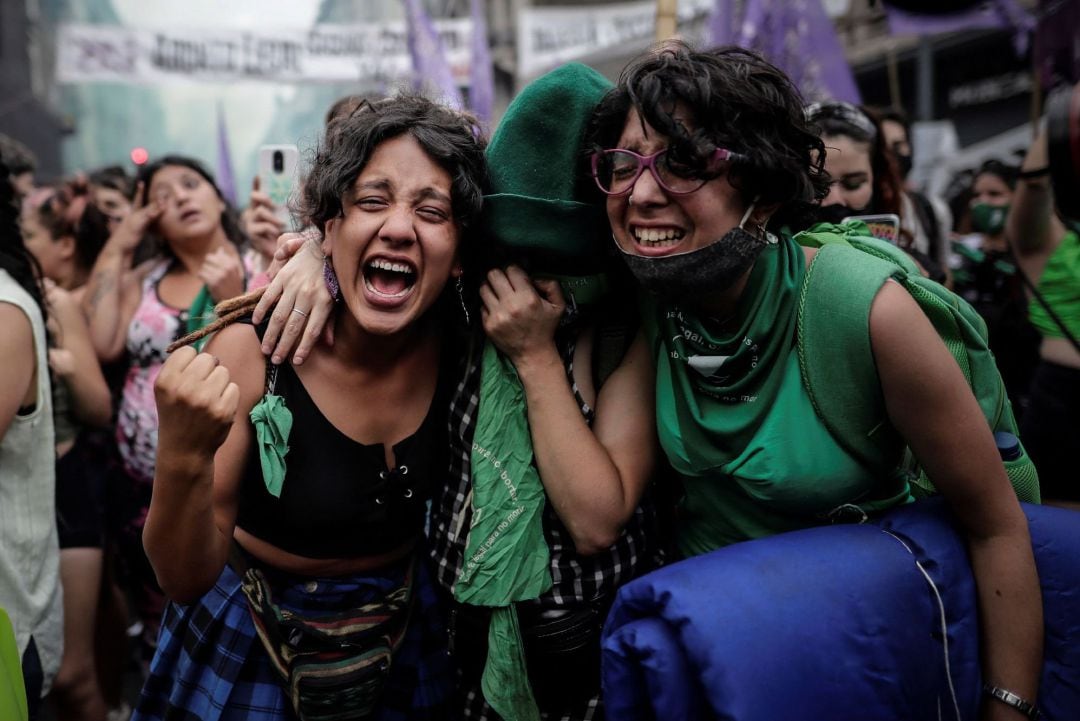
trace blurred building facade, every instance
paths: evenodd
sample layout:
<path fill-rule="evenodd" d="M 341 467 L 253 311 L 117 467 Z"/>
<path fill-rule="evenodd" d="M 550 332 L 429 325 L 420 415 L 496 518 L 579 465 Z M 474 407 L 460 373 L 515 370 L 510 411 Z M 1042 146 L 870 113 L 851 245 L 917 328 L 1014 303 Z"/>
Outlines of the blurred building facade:
<path fill-rule="evenodd" d="M 46 174 L 125 161 L 134 144 L 146 147 L 152 155 L 179 149 L 212 161 L 214 140 L 213 101 L 177 103 L 170 87 L 116 83 L 57 84 L 54 78 L 56 28 L 62 23 L 117 25 L 123 22 L 111 0 L 6 0 L 0 6 L 0 128 L 30 145 L 38 153 Z M 1039 96 L 1031 71 L 1031 55 L 1015 52 L 1012 31 L 988 29 L 921 37 L 891 35 L 880 0 L 825 0 L 865 103 L 901 106 L 919 122 L 916 149 L 920 173 L 947 156 L 950 162 L 967 163 L 981 153 L 1008 154 L 1010 146 L 1026 145 L 1026 127 Z M 625 63 L 652 43 L 650 0 L 616 0 L 485 0 L 489 41 L 494 67 L 496 121 L 515 93 L 537 75 L 561 61 L 578 59 L 614 80 Z M 245 115 L 242 103 L 227 103 L 234 94 L 228 87 L 207 85 L 204 95 L 226 99 L 225 114 L 234 139 L 242 131 L 256 135 L 233 142 L 238 186 L 243 187 L 254 168 L 254 149 L 257 144 L 291 142 L 310 149 L 317 141 L 325 111 L 334 100 L 346 94 L 385 94 L 394 88 L 358 83 L 299 84 L 277 94 L 256 125 Z M 353 24 L 403 19 L 402 0 L 320 0 L 313 23 Z M 679 0 L 680 35 L 693 42 L 705 43 L 712 0 Z M 435 18 L 468 18 L 470 0 L 422 0 Z M 737 14 L 749 0 L 730 0 Z M 1032 9 L 1035 0 L 1021 0 L 1021 5 Z"/>

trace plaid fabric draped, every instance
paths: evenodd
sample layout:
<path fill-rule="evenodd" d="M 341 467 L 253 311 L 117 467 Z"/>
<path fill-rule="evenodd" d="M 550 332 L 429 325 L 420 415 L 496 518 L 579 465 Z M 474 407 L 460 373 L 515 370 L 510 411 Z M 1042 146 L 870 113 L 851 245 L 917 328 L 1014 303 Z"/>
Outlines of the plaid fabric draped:
<path fill-rule="evenodd" d="M 280 678 L 258 638 L 238 574 L 227 565 L 213 588 L 197 602 L 186 606 L 170 603 L 165 611 L 157 650 L 132 721 L 295 721 L 295 717 Z M 382 721 L 411 721 L 452 719 L 458 716 L 453 708 L 454 675 L 446 647 L 445 619 L 425 563 L 420 563 L 416 571 L 414 616 L 394 658 L 379 710 L 372 718 Z M 400 587 L 409 566 L 407 561 L 379 573 L 336 578 L 307 578 L 268 572 L 277 603 L 299 613 L 322 613 L 342 608 L 344 604 L 365 604 Z"/>
<path fill-rule="evenodd" d="M 663 557 L 656 539 L 656 513 L 650 493 L 646 495 L 614 545 L 605 552 L 589 556 L 578 556 L 569 533 L 549 504 L 544 509 L 544 534 L 550 550 L 553 587 L 539 598 L 528 603 L 544 610 L 560 610 L 577 607 L 600 598 L 613 598 L 617 588 L 638 575 L 662 564 Z M 450 404 L 451 457 L 449 481 L 435 492 L 429 537 L 430 555 L 437 581 L 449 596 L 464 563 L 465 544 L 473 513 L 469 501 L 471 489 L 471 451 L 479 401 L 480 365 L 476 354 L 465 352 L 462 357 L 458 382 Z M 473 721 L 492 721 L 499 717 L 486 702 L 478 689 L 461 684 L 459 694 L 463 718 Z M 579 394 L 573 367 L 574 343 L 559 338 L 560 351 L 570 385 L 584 417 L 591 425 L 595 412 Z M 594 721 L 603 718 L 602 704 L 598 694 L 581 708 L 564 713 L 541 713 L 545 721 Z"/>

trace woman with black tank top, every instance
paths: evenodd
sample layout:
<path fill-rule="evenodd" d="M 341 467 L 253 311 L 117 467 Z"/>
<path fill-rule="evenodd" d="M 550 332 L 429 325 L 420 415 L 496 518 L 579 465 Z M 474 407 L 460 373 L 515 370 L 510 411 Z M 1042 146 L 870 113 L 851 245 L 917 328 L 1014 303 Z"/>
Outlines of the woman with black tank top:
<path fill-rule="evenodd" d="M 168 359 L 155 386 L 160 422 L 158 466 L 144 538 L 146 550 L 170 602 L 155 657 L 134 718 L 267 719 L 318 718 L 443 719 L 453 690 L 445 633 L 421 547 L 427 502 L 435 485 L 444 482 L 448 441 L 445 362 L 455 357 L 450 338 L 458 326 L 453 280 L 462 277 L 461 239 L 480 208 L 484 169 L 483 141 L 469 118 L 419 97 L 399 97 L 364 106 L 330 126 L 303 189 L 303 214 L 323 233 L 327 284 L 338 296 L 330 317 L 336 342 L 316 348 L 303 363 L 271 365 L 260 351 L 261 330 L 245 322 L 222 327 L 201 355 L 184 346 Z M 260 295 L 256 292 L 233 303 L 239 310 L 222 321 L 246 314 Z M 304 319 L 314 309 L 293 303 L 289 314 Z"/>

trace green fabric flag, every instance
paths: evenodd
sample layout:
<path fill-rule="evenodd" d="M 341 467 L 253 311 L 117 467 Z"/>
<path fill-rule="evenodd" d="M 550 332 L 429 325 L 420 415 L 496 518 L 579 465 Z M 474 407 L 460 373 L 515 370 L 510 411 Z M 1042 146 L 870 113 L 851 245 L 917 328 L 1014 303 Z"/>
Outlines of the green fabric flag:
<path fill-rule="evenodd" d="M 255 430 L 263 478 L 268 492 L 276 498 L 280 498 L 286 469 L 285 458 L 288 451 L 288 441 L 293 422 L 292 414 L 281 396 L 266 393 L 249 414 Z"/>
<path fill-rule="evenodd" d="M 466 545 L 465 564 L 454 586 L 454 596 L 459 602 L 494 608 L 489 635 L 491 641 L 481 687 L 489 704 L 504 718 L 529 721 L 540 717 L 529 686 L 517 620 L 512 603 L 536 598 L 552 586 L 549 550 L 543 533 L 542 514 L 547 499 L 534 463 L 523 388 L 511 362 L 486 341 L 482 359 L 480 398 L 472 452 L 472 520 Z"/>
<path fill-rule="evenodd" d="M 490 653 L 481 678 L 481 690 L 484 696 L 503 718 L 527 721 L 539 721 L 540 717 L 527 677 L 526 667 L 517 612 L 513 606 L 505 606 L 494 609 L 491 618 L 488 641 L 489 649 L 505 649 L 505 654 L 500 654 L 498 662 L 493 663 Z"/>
<path fill-rule="evenodd" d="M 203 285 L 189 309 L 186 327 L 187 334 L 195 332 L 204 327 L 214 320 L 214 310 L 215 304 L 207 286 Z M 209 335 L 192 344 L 196 351 L 200 351 L 209 339 Z"/>

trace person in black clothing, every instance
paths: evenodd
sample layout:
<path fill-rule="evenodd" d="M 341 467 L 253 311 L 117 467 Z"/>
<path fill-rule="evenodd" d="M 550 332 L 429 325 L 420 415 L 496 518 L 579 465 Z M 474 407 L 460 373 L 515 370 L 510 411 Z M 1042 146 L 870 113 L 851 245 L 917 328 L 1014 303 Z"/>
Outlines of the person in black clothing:
<path fill-rule="evenodd" d="M 1016 184 L 1018 169 L 993 158 L 985 162 L 975 174 L 971 193 L 970 216 L 973 233 L 953 241 L 953 275 L 955 292 L 972 304 L 987 323 L 990 347 L 994 354 L 1017 417 L 1021 417 L 1027 404 L 1028 387 L 1038 359 L 1039 334 L 1027 319 L 1027 301 L 1014 257 L 1005 238 L 1005 222 Z"/>

